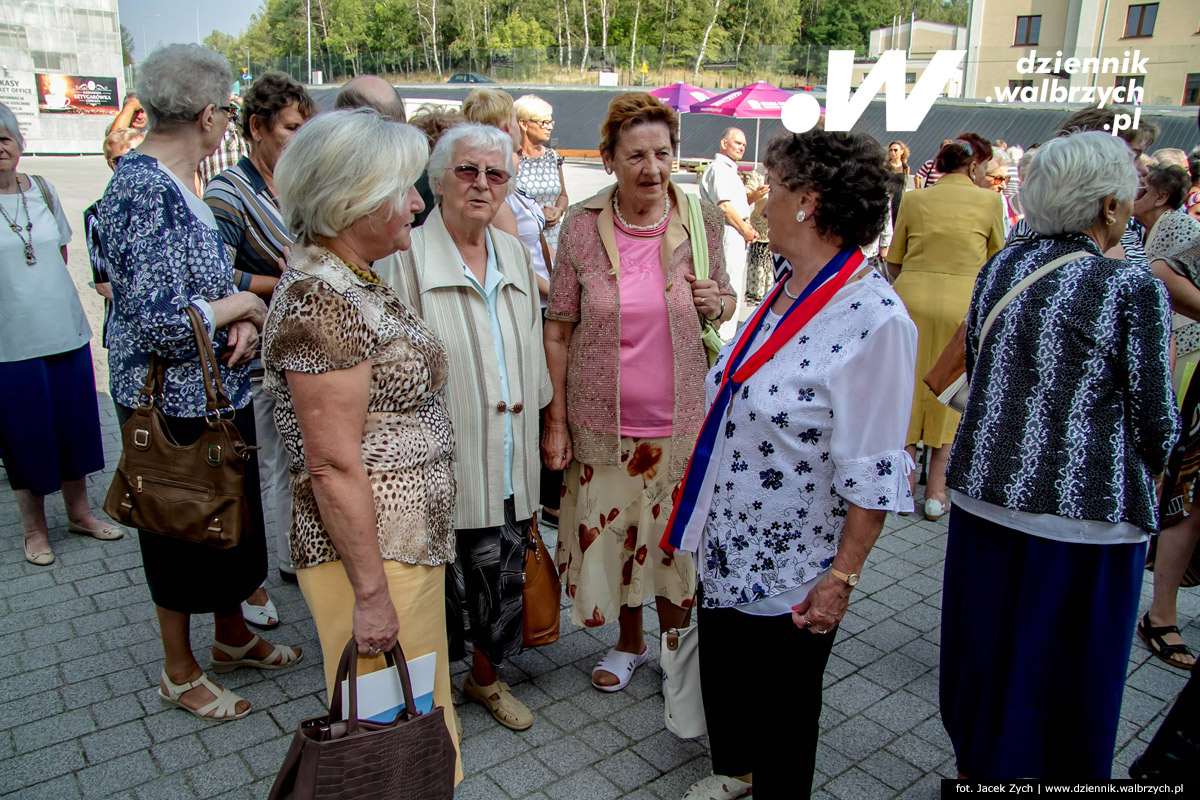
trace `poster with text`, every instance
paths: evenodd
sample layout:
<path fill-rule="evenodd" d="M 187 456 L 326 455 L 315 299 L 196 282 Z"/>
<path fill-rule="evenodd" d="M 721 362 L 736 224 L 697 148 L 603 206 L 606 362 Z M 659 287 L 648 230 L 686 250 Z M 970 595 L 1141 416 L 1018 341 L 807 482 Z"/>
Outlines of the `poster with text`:
<path fill-rule="evenodd" d="M 34 74 L 29 72 L 8 71 L 0 80 L 0 101 L 9 107 L 16 117 L 23 136 L 29 137 L 37 120 L 38 110 Z"/>
<path fill-rule="evenodd" d="M 38 110 L 42 113 L 104 114 L 111 115 L 118 113 L 120 109 L 117 87 L 117 78 L 111 77 L 74 76 L 36 73 Z"/>

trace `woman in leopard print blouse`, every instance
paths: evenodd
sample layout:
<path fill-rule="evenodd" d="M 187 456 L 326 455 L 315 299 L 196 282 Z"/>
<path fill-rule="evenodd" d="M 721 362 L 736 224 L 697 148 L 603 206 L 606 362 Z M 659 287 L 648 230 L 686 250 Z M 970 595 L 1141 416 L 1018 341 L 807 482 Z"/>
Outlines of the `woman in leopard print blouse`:
<path fill-rule="evenodd" d="M 455 484 L 452 468 L 453 432 L 444 402 L 447 361 L 441 342 L 371 270 L 370 264 L 410 245 L 411 222 L 424 205 L 413 186 L 425 167 L 429 145 L 417 129 L 381 118 L 375 111 L 359 109 L 320 114 L 296 134 L 277 164 L 275 179 L 285 222 L 298 243 L 276 288 L 264 330 L 265 389 L 276 397 L 275 421 L 292 460 L 293 520 L 290 545 L 298 582 L 316 624 L 331 695 L 338 662 L 349 637 L 357 641 L 361 673 L 385 666 L 380 654 L 399 641 L 407 659 L 436 652 L 434 704 L 452 710 L 444 600 L 445 565 L 454 558 L 453 527 Z M 454 714 L 444 717 L 451 741 L 458 737 Z"/>

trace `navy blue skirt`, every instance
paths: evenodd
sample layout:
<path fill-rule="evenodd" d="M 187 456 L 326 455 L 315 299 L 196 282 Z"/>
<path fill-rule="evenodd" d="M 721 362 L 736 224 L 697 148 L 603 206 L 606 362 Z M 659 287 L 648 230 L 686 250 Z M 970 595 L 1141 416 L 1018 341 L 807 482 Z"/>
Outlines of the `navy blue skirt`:
<path fill-rule="evenodd" d="M 65 353 L 11 362 L 0 362 L 0 452 L 11 486 L 42 496 L 58 491 L 63 481 L 77 480 L 104 468 L 104 458 L 90 344 Z"/>
<path fill-rule="evenodd" d="M 1145 564 L 1146 544 L 1099 545 L 1061 542 L 1033 536 L 984 520 L 953 506 L 950 517 L 942 606 L 940 677 L 940 713 L 957 755 L 959 772 L 972 779 L 999 780 L 1026 778 L 1098 780 L 1110 778 L 1120 711 Z"/>

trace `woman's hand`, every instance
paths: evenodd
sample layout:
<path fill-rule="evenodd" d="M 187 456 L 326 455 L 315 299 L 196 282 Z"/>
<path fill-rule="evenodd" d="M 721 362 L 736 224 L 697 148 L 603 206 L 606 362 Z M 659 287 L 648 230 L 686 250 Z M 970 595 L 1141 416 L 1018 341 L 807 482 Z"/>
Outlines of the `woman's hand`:
<path fill-rule="evenodd" d="M 227 348 L 222 358 L 230 368 L 251 361 L 254 357 L 259 339 L 258 329 L 250 320 L 239 320 L 230 324 L 228 331 Z"/>
<path fill-rule="evenodd" d="M 369 598 L 356 596 L 353 611 L 353 633 L 360 655 L 374 655 L 391 649 L 397 640 L 399 629 L 398 617 L 390 596 L 387 592 L 381 592 Z"/>
<path fill-rule="evenodd" d="M 709 279 L 697 279 L 694 275 L 688 274 L 686 278 L 691 285 L 694 304 L 698 313 L 705 318 L 716 322 L 723 316 L 721 297 L 719 291 L 719 286 L 716 281 Z"/>
<path fill-rule="evenodd" d="M 559 222 L 563 213 L 561 208 L 557 206 L 542 207 L 547 227 L 553 226 Z"/>
<path fill-rule="evenodd" d="M 792 619 L 796 626 L 811 633 L 826 634 L 839 624 L 847 610 L 851 587 L 828 572 L 810 591 L 805 600 L 793 608 Z"/>
<path fill-rule="evenodd" d="M 555 423 L 546 421 L 541 446 L 542 462 L 548 470 L 563 470 L 567 468 L 573 459 L 572 443 L 568 427 L 564 422 Z"/>

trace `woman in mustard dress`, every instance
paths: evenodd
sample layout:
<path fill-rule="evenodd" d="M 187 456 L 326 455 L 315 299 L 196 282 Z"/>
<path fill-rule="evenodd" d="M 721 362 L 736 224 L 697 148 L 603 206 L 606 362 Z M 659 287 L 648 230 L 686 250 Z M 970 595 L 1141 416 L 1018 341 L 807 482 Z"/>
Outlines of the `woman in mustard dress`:
<path fill-rule="evenodd" d="M 892 243 L 887 258 L 891 274 L 896 277 L 895 287 L 918 329 L 916 384 L 906 448 L 914 458 L 919 441 L 933 449 L 925 495 L 925 516 L 937 520 L 947 510 L 945 469 L 960 414 L 941 404 L 922 379 L 937 360 L 967 313 L 977 275 L 985 262 L 1004 246 L 1002 200 L 999 194 L 979 188 L 976 183 L 985 173 L 993 152 L 989 142 L 976 134 L 966 132 L 939 150 L 934 167 L 944 175 L 936 185 L 923 190 L 905 193 L 897 215 Z M 915 484 L 915 471 L 910 478 Z"/>

